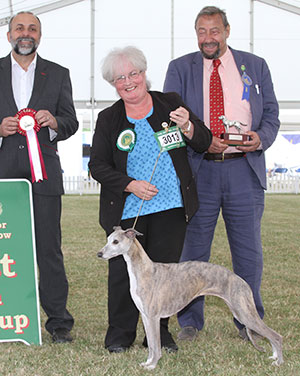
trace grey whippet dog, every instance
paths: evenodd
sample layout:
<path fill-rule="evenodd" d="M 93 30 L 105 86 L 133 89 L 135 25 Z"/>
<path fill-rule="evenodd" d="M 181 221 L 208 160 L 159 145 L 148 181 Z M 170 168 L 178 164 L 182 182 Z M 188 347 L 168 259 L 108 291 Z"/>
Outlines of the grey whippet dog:
<path fill-rule="evenodd" d="M 190 261 L 179 263 L 158 263 L 152 262 L 136 238 L 137 235 L 143 235 L 132 229 L 122 230 L 121 227 L 114 227 L 114 232 L 107 238 L 107 243 L 97 254 L 99 258 L 109 259 L 122 254 L 126 262 L 129 276 L 131 296 L 141 315 L 145 330 L 148 344 L 149 352 L 147 362 L 140 364 L 148 369 L 154 369 L 161 356 L 160 327 L 160 318 L 168 318 L 181 310 L 197 297 L 201 295 L 213 295 L 222 298 L 230 309 L 234 317 L 245 326 L 249 338 L 256 349 L 265 351 L 254 342 L 252 331 L 268 339 L 272 345 L 273 355 L 269 358 L 274 359 L 274 364 L 279 365 L 283 363 L 282 346 L 282 337 L 264 323 L 257 313 L 251 289 L 245 281 L 235 274 L 224 267 L 205 262 L 195 261 Z"/>

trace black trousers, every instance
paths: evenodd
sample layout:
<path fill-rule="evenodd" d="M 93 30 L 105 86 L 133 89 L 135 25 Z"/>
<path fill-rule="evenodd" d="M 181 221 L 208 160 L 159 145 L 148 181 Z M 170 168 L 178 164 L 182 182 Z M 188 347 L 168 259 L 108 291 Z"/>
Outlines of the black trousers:
<path fill-rule="evenodd" d="M 129 289 L 129 279 L 126 264 L 122 255 L 109 260 L 108 297 L 109 325 L 105 340 L 105 347 L 115 344 L 129 347 L 134 341 L 136 337 L 136 329 L 139 316 L 139 313 L 131 297 Z M 186 228 L 185 215 L 183 207 L 139 217 L 135 229 L 144 235 L 137 238 L 152 261 L 168 263 L 179 261 L 183 245 Z M 161 319 L 161 340 L 162 344 L 169 344 L 171 335 L 168 331 L 168 319 Z M 132 227 L 135 218 L 121 221 L 121 228 L 126 229 Z"/>
<path fill-rule="evenodd" d="M 68 293 L 68 283 L 64 267 L 63 256 L 61 249 L 61 229 L 60 225 L 61 213 L 61 196 L 47 196 L 34 194 L 33 197 L 36 245 L 37 261 L 39 269 L 39 293 L 41 305 L 48 317 L 45 327 L 52 334 L 53 330 L 57 328 L 64 328 L 71 330 L 75 321 L 66 308 Z"/>

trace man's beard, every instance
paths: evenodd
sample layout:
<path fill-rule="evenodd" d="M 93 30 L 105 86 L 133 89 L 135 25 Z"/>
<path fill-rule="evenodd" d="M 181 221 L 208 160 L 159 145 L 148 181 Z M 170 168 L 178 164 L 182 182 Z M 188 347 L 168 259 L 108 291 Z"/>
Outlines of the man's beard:
<path fill-rule="evenodd" d="M 22 38 L 20 37 L 15 40 L 11 40 L 11 44 L 14 51 L 19 55 L 27 56 L 33 53 L 37 50 L 39 43 L 33 38 Z M 27 46 L 21 46 L 21 45 L 23 41 L 30 42 L 31 42 L 31 44 Z"/>
<path fill-rule="evenodd" d="M 220 55 L 220 46 L 218 42 L 213 42 L 209 43 L 203 43 L 200 45 L 200 49 L 204 58 L 209 59 L 217 59 Z M 212 46 L 210 45 L 217 46 L 217 50 L 211 55 L 209 55 L 204 51 L 204 47 L 207 46 Z"/>

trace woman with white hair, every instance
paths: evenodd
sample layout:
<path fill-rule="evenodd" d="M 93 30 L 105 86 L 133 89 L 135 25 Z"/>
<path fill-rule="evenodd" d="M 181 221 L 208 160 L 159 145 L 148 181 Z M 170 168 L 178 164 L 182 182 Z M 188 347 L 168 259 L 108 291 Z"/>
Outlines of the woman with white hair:
<path fill-rule="evenodd" d="M 144 201 L 135 228 L 144 235 L 139 240 L 151 259 L 156 262 L 178 262 L 181 254 L 187 223 L 197 210 L 198 204 L 196 186 L 188 161 L 187 144 L 190 148 L 190 152 L 203 152 L 209 148 L 212 138 L 210 131 L 185 105 L 178 94 L 150 91 L 150 85 L 146 78 L 147 62 L 142 50 L 130 46 L 112 50 L 104 60 L 102 68 L 103 78 L 116 88 L 120 99 L 110 107 L 99 113 L 92 145 L 89 166 L 93 178 L 101 183 L 100 204 L 100 223 L 108 235 L 113 231 L 113 227 L 120 225 L 124 230 L 133 226 L 143 199 Z M 108 295 L 109 325 L 105 340 L 105 346 L 111 352 L 123 352 L 131 346 L 135 339 L 139 313 L 130 296 L 127 268 L 123 257 L 119 256 L 109 260 Z M 169 127 L 177 125 L 179 133 L 184 141 L 180 146 L 163 152 L 158 157 L 161 148 L 154 136 L 155 132 L 163 131 L 166 125 Z M 168 330 L 168 319 L 161 319 L 161 345 L 169 352 L 177 351 L 177 346 Z M 156 161 L 158 161 L 151 182 L 150 180 Z M 142 345 L 147 346 L 145 338 Z"/>

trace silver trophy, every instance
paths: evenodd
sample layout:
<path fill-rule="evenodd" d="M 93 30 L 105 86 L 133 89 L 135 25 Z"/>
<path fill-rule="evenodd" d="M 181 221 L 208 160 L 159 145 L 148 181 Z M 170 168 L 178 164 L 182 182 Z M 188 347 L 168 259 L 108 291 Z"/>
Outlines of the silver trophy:
<path fill-rule="evenodd" d="M 244 133 L 243 134 L 242 126 L 246 126 L 246 124 L 244 124 L 238 121 L 231 121 L 227 119 L 224 115 L 218 117 L 223 122 L 225 129 L 225 133 L 221 133 L 221 139 L 224 139 L 224 143 L 225 143 L 230 146 L 243 146 L 243 142 L 245 141 L 249 141 L 250 140 L 250 136 Z M 230 127 L 234 127 L 238 132 L 238 133 L 229 133 Z"/>

